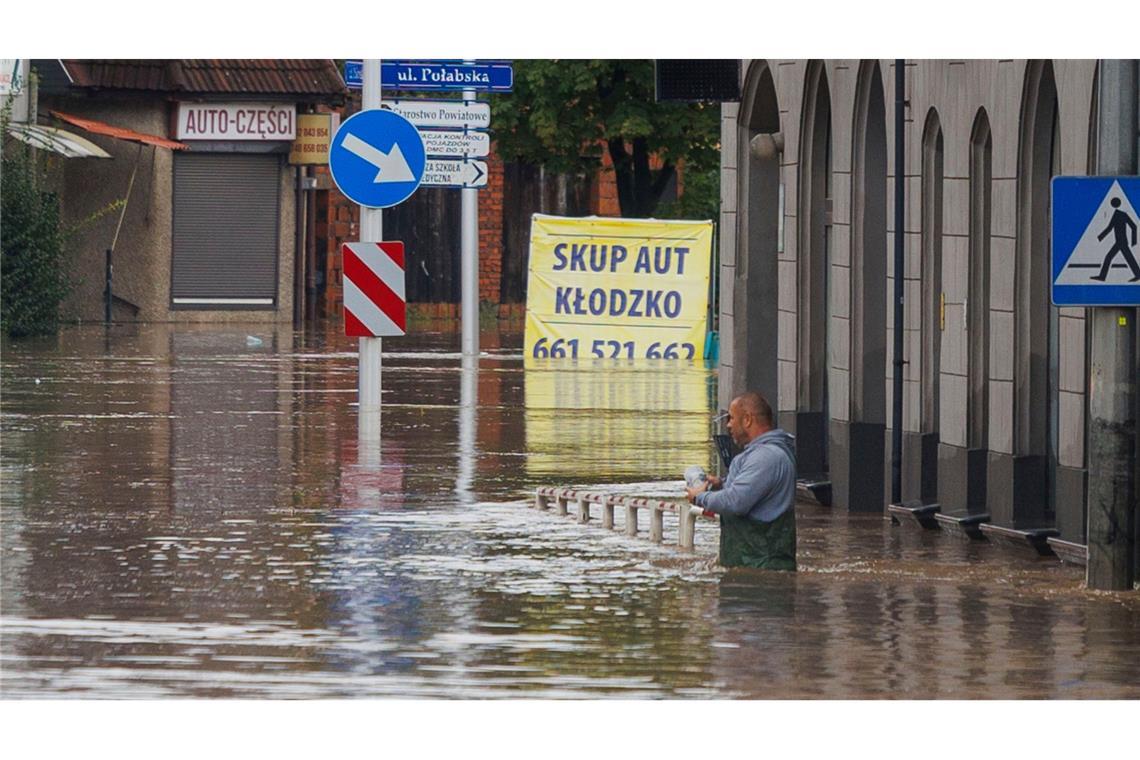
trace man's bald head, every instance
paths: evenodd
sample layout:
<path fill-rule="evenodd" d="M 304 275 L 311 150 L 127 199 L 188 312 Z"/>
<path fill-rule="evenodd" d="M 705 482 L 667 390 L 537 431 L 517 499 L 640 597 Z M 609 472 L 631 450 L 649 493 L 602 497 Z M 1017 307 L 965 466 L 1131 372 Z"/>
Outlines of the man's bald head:
<path fill-rule="evenodd" d="M 734 398 L 729 408 L 728 430 L 734 441 L 739 445 L 743 446 L 754 438 L 767 432 L 775 427 L 772 410 L 766 399 L 759 393 L 750 391 Z"/>
<path fill-rule="evenodd" d="M 750 413 L 762 424 L 768 427 L 774 427 L 773 413 L 769 403 L 760 393 L 753 391 L 749 391 L 738 396 L 735 401 L 739 403 L 741 411 Z"/>

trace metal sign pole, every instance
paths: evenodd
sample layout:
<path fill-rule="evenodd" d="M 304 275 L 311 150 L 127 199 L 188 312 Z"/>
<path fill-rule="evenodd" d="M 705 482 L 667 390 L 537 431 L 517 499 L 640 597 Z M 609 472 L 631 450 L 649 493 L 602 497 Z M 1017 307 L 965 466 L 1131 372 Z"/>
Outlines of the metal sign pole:
<path fill-rule="evenodd" d="M 381 337 L 361 337 L 359 341 L 358 386 L 358 443 L 361 464 L 379 464 L 379 453 L 381 402 Z M 377 59 L 366 59 L 363 65 L 363 110 L 379 109 L 381 105 L 381 61 Z M 360 208 L 360 242 L 382 242 L 382 209 L 362 206 Z"/>
<path fill-rule="evenodd" d="M 1140 518 L 1137 507 L 1136 442 L 1136 358 L 1137 308 L 1103 307 L 1088 308 L 1091 330 L 1088 425 L 1087 587 L 1102 590 L 1131 590 L 1136 579 L 1136 520 Z M 1097 170 L 1103 175 L 1130 175 L 1138 170 L 1137 141 L 1139 63 L 1125 60 L 1100 60 Z"/>
<path fill-rule="evenodd" d="M 478 321 L 479 320 L 478 249 L 478 189 L 465 187 L 460 190 L 461 196 L 461 327 L 462 335 L 461 344 L 462 354 L 466 357 L 479 355 Z M 476 96 L 475 90 L 467 89 L 462 92 L 464 100 L 474 100 Z M 471 64 L 475 61 L 464 61 Z"/>

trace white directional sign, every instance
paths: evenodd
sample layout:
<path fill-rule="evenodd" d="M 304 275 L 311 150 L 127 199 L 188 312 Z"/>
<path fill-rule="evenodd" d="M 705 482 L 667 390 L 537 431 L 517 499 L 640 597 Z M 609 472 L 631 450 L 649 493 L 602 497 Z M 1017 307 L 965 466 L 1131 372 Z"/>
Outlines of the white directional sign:
<path fill-rule="evenodd" d="M 485 187 L 487 183 L 487 165 L 481 161 L 459 160 L 442 160 L 429 158 L 426 162 L 422 185 L 469 188 Z"/>
<path fill-rule="evenodd" d="M 475 129 L 485 129 L 490 127 L 490 107 L 488 102 L 452 100 L 444 101 L 420 100 L 383 100 L 381 107 L 392 111 L 402 116 L 417 127 L 445 127 Z"/>
<path fill-rule="evenodd" d="M 490 136 L 485 132 L 467 132 L 455 130 L 435 130 L 421 129 L 420 133 L 424 143 L 426 154 L 430 157 L 459 157 L 478 158 L 488 156 L 490 151 Z"/>

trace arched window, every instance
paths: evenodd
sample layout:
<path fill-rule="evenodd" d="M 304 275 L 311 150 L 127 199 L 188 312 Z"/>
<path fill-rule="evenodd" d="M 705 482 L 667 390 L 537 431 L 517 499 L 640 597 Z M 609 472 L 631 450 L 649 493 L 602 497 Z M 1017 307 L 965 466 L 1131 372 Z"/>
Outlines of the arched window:
<path fill-rule="evenodd" d="M 733 317 L 733 357 L 731 398 L 748 389 L 763 389 L 777 410 L 795 410 L 795 399 L 779 399 L 777 385 L 778 330 L 772 329 L 780 317 L 778 311 L 780 203 L 780 152 L 776 138 L 780 130 L 780 117 L 773 76 L 765 61 L 754 61 L 749 68 L 739 118 L 739 202 L 737 206 L 737 255 L 734 261 L 731 313 Z"/>
<path fill-rule="evenodd" d="M 880 66 L 877 61 L 869 61 L 861 67 L 856 93 L 852 235 L 853 240 L 851 309 L 852 313 L 851 366 L 851 421 L 886 425 L 886 377 L 887 355 L 886 333 L 887 291 L 886 265 L 887 261 L 887 152 L 885 102 Z M 895 220 L 900 232 L 903 220 Z"/>
<path fill-rule="evenodd" d="M 992 139 L 988 117 L 982 108 L 976 116 L 971 134 L 969 176 L 969 266 L 967 327 L 968 361 L 967 439 L 968 449 L 984 449 L 988 447 L 988 422 L 990 266 L 990 238 L 992 219 Z"/>
<path fill-rule="evenodd" d="M 798 276 L 797 361 L 798 409 L 797 434 L 797 464 L 803 472 L 826 472 L 828 468 L 827 437 L 828 384 L 828 324 L 830 311 L 828 302 L 829 230 L 828 214 L 831 195 L 832 168 L 830 95 L 826 73 L 821 61 L 813 61 L 808 64 L 805 80 L 803 115 L 801 124 L 797 208 L 797 272 Z M 810 423 L 812 432 L 800 428 Z"/>
<path fill-rule="evenodd" d="M 920 429 L 922 433 L 937 433 L 939 428 L 939 398 L 942 297 L 942 256 L 944 161 L 943 134 L 937 112 L 932 107 L 927 118 L 922 141 L 921 250 L 921 286 L 922 290 L 921 317 L 921 371 L 922 389 Z"/>
<path fill-rule="evenodd" d="M 1022 461 L 1011 488 L 1017 495 L 1009 520 L 1023 524 L 1050 521 L 1056 491 L 1055 481 L 1058 440 L 1057 350 L 1058 310 L 1050 304 L 1050 181 L 1059 168 L 1058 99 L 1053 67 L 1051 61 L 1031 61 L 1027 69 L 1022 107 L 1019 154 L 1017 250 L 1015 285 L 1014 456 Z M 1007 516 L 995 513 L 995 523 Z"/>

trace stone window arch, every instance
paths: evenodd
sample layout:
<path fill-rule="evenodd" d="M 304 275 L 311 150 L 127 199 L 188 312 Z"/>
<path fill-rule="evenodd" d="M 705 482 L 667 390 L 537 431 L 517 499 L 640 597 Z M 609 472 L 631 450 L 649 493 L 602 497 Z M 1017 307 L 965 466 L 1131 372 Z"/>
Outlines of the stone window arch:
<path fill-rule="evenodd" d="M 927 116 L 922 139 L 921 236 L 921 384 L 920 433 L 938 433 L 939 426 L 940 402 L 939 398 L 941 357 L 943 194 L 944 190 L 944 140 L 937 109 L 931 108 Z"/>
<path fill-rule="evenodd" d="M 990 240 L 992 225 L 992 137 L 988 115 L 983 107 L 976 115 L 971 133 L 969 167 L 968 274 L 967 346 L 967 449 L 984 449 L 988 447 L 989 352 L 990 266 Z"/>
<path fill-rule="evenodd" d="M 885 101 L 881 68 L 877 60 L 861 64 L 856 91 L 856 98 L 852 181 L 853 185 L 851 300 L 851 421 L 876 424 L 886 424 L 887 308 L 887 147 Z"/>

